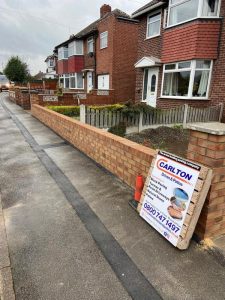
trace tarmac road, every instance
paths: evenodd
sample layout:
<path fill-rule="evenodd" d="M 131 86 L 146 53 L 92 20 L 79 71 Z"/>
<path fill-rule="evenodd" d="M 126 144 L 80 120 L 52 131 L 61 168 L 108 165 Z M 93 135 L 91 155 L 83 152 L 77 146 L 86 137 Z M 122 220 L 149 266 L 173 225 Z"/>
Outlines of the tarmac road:
<path fill-rule="evenodd" d="M 174 248 L 142 220 L 138 216 L 128 205 L 128 201 L 132 196 L 132 190 L 115 177 L 107 172 L 77 150 L 71 146 L 29 114 L 8 100 L 7 93 L 1 93 L 0 98 L 0 188 L 16 299 L 22 300 L 51 299 L 92 299 L 167 299 L 225 299 L 225 269 L 193 241 L 189 250 L 182 252 Z"/>

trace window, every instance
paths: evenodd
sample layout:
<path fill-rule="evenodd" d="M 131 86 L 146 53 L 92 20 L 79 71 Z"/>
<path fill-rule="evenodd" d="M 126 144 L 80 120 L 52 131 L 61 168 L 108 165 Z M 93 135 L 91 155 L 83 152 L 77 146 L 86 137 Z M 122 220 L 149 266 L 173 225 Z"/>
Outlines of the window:
<path fill-rule="evenodd" d="M 98 78 L 98 89 L 103 90 L 109 90 L 109 75 L 99 75 Z"/>
<path fill-rule="evenodd" d="M 69 85 L 70 83 L 69 88 L 72 89 L 81 89 L 85 88 L 83 86 L 83 74 L 81 73 L 71 73 L 69 76 Z"/>
<path fill-rule="evenodd" d="M 171 98 L 203 98 L 207 100 L 210 81 L 210 76 L 212 68 L 212 62 L 207 60 L 193 60 L 195 61 L 180 62 L 173 64 L 164 65 L 164 75 L 162 91 L 162 96 Z"/>
<path fill-rule="evenodd" d="M 160 35 L 161 19 L 161 13 L 156 13 L 158 14 L 148 16 L 147 23 L 147 38 L 149 38 L 154 37 Z"/>
<path fill-rule="evenodd" d="M 142 97 L 144 101 L 147 99 L 147 95 L 148 81 L 148 77 L 149 69 L 145 69 L 144 72 L 144 77 L 143 92 L 143 97 Z"/>
<path fill-rule="evenodd" d="M 67 59 L 68 57 L 68 48 L 66 47 L 62 47 L 58 49 L 58 60 Z"/>
<path fill-rule="evenodd" d="M 75 89 L 76 87 L 76 82 L 75 73 L 71 73 L 73 74 L 70 74 L 70 89 Z"/>
<path fill-rule="evenodd" d="M 181 23 L 197 18 L 204 17 L 218 17 L 219 15 L 220 0 L 170 0 L 169 4 L 168 25 L 169 26 L 175 25 Z"/>
<path fill-rule="evenodd" d="M 100 49 L 103 49 L 108 47 L 108 33 L 107 31 L 100 34 Z"/>
<path fill-rule="evenodd" d="M 69 74 L 65 74 L 64 77 L 64 88 L 69 88 Z"/>
<path fill-rule="evenodd" d="M 83 55 L 83 41 L 78 40 L 76 41 L 75 41 L 69 44 L 69 54 L 68 54 L 69 56 L 78 55 Z"/>
<path fill-rule="evenodd" d="M 94 42 L 93 37 L 89 37 L 87 41 L 87 52 L 89 53 L 94 52 Z"/>

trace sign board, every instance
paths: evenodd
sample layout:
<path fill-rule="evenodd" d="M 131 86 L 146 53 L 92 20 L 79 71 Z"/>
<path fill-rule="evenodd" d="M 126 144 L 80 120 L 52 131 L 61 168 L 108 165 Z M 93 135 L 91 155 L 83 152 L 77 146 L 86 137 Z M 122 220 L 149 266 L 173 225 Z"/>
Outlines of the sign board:
<path fill-rule="evenodd" d="M 43 101 L 46 102 L 57 102 L 58 100 L 58 96 L 54 96 L 44 95 L 43 97 Z"/>
<path fill-rule="evenodd" d="M 74 100 L 75 99 L 86 100 L 87 98 L 87 94 L 83 93 L 77 93 L 73 95 Z"/>
<path fill-rule="evenodd" d="M 188 227 L 191 223 L 193 215 L 195 226 L 197 222 L 196 217 L 196 212 L 198 212 L 198 218 L 212 180 L 208 180 L 211 175 L 210 169 L 163 151 L 159 151 L 153 163 L 148 177 L 145 184 L 140 207 L 140 216 L 144 219 L 171 243 L 176 247 L 180 248 L 188 246 L 189 240 L 181 247 L 180 243 L 184 237 L 184 232 L 187 233 Z M 204 192 L 201 196 L 201 191 L 204 187 Z M 204 176 L 204 180 L 199 177 Z M 195 210 L 198 205 L 199 207 Z M 192 232 L 193 235 L 194 228 Z"/>

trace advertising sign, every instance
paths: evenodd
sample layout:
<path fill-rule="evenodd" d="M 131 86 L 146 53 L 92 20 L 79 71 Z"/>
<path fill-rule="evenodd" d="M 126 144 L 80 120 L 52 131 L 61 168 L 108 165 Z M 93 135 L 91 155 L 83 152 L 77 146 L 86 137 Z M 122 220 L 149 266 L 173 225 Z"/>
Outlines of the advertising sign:
<path fill-rule="evenodd" d="M 144 197 L 140 213 L 140 216 L 144 219 L 170 242 L 175 246 L 177 246 L 179 238 L 184 222 L 193 194 L 199 175 L 201 168 L 200 166 L 171 154 L 163 151 L 159 151 L 152 171 L 148 179 L 146 193 Z"/>

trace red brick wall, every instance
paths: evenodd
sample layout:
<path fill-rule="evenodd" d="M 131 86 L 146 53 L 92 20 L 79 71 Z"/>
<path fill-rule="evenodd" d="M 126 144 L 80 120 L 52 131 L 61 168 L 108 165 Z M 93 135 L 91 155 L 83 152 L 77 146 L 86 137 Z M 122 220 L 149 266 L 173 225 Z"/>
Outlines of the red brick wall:
<path fill-rule="evenodd" d="M 118 102 L 124 102 L 130 100 L 135 101 L 135 84 L 136 78 L 135 73 L 135 69 L 134 65 L 136 61 L 137 53 L 137 44 L 138 24 L 134 23 L 117 20 L 115 26 L 114 42 L 113 47 L 114 58 L 113 65 L 113 88 L 115 91 L 116 95 L 115 95 Z"/>
<path fill-rule="evenodd" d="M 97 64 L 96 71 L 96 75 L 107 74 L 109 74 L 110 78 L 110 89 L 114 88 L 113 87 L 112 81 L 113 65 L 113 61 L 114 57 L 113 52 L 113 41 L 114 41 L 113 37 L 115 33 L 115 19 L 111 14 L 111 16 L 104 18 L 98 25 L 98 29 L 99 33 L 98 37 L 96 41 L 96 60 Z M 100 34 L 108 30 L 108 47 L 103 49 L 100 49 Z"/>
<path fill-rule="evenodd" d="M 82 55 L 75 55 L 77 56 L 72 56 L 68 58 L 68 73 L 77 73 L 81 72 L 82 69 L 84 69 L 84 56 Z"/>
<path fill-rule="evenodd" d="M 93 159 L 133 188 L 135 185 L 135 180 L 137 175 L 142 174 L 146 179 L 151 162 L 156 152 L 154 150 L 127 140 L 91 126 L 79 122 L 70 118 L 54 112 L 38 105 L 32 105 L 32 114 L 42 122 L 52 129 L 58 134 L 68 141 L 77 148 Z"/>
<path fill-rule="evenodd" d="M 225 51 L 225 24 L 223 21 L 220 36 L 219 49 L 218 54 L 218 58 L 214 63 L 212 78 L 211 83 L 210 95 L 210 99 L 213 104 L 217 104 L 221 102 L 225 102 Z M 224 18 L 225 16 L 225 1 L 221 1 L 221 17 Z M 224 120 L 225 118 L 225 110 L 224 112 Z"/>
<path fill-rule="evenodd" d="M 163 28 L 164 10 L 162 10 L 161 27 L 161 35 L 150 39 L 146 39 L 147 25 L 147 14 L 140 17 L 139 20 L 140 22 L 138 30 L 138 40 L 137 57 L 136 62 L 138 61 L 145 56 L 152 56 L 161 59 L 162 45 L 162 38 L 164 30 Z M 144 72 L 143 69 L 136 69 L 136 79 L 135 100 L 137 102 L 142 100 L 143 77 Z M 160 76 L 159 75 L 158 90 L 157 97 L 160 97 L 161 80 Z"/>
<path fill-rule="evenodd" d="M 188 149 L 188 158 L 196 161 L 209 167 L 213 169 L 213 176 L 211 188 L 206 201 L 203 208 L 196 230 L 197 235 L 202 239 L 209 237 L 217 236 L 225 234 L 225 159 L 225 136 L 218 136 L 201 132 L 191 131 L 190 141 Z"/>
<path fill-rule="evenodd" d="M 216 59 L 218 55 L 218 47 L 220 28 L 221 24 L 220 20 L 197 20 L 197 21 L 185 23 L 184 25 L 173 27 L 165 30 L 163 36 L 162 59 L 163 63 L 182 61 L 201 58 L 210 59 Z"/>
<path fill-rule="evenodd" d="M 57 62 L 57 66 L 58 74 L 61 75 L 67 73 L 68 73 L 68 61 L 67 59 L 65 60 L 60 60 Z"/>

